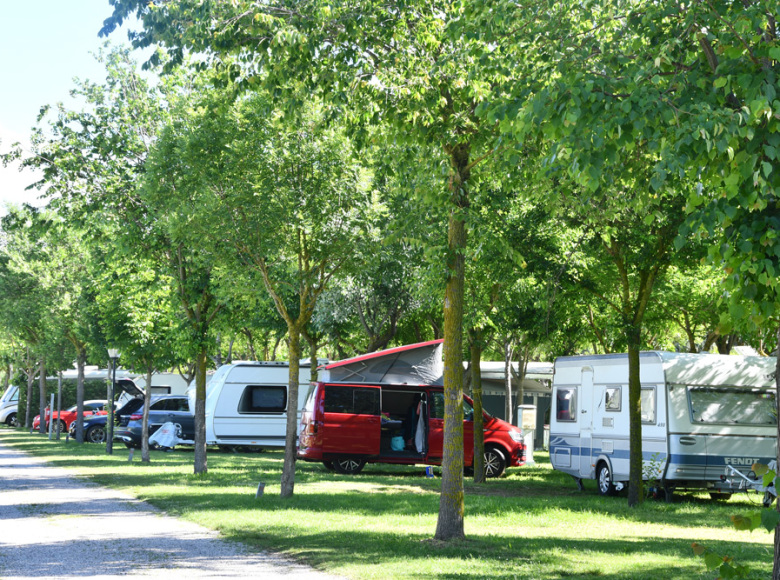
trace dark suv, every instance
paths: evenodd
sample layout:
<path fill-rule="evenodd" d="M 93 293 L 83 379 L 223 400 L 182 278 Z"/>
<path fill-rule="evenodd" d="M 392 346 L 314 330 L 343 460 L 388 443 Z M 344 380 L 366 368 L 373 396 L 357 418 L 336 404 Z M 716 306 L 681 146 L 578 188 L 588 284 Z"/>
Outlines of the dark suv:
<path fill-rule="evenodd" d="M 173 422 L 176 426 L 182 440 L 194 440 L 194 416 L 190 410 L 188 396 L 168 395 L 158 398 L 150 408 L 149 419 L 149 436 L 167 422 Z M 138 411 L 130 415 L 127 425 L 114 431 L 114 439 L 124 442 L 127 447 L 140 449 L 142 433 L 142 409 Z"/>
<path fill-rule="evenodd" d="M 153 395 L 150 407 L 150 429 L 152 424 L 152 413 L 171 411 L 178 411 L 183 408 L 189 410 L 187 397 L 176 395 Z M 106 443 L 107 420 L 109 418 L 105 415 L 84 419 L 84 441 L 94 443 Z M 115 422 L 117 426 L 126 428 L 133 417 L 137 417 L 139 425 L 144 401 L 142 397 L 132 399 L 115 412 Z M 75 437 L 76 421 L 70 428 L 70 437 Z M 115 428 L 115 440 L 119 430 Z M 140 447 L 140 435 L 138 445 Z"/>

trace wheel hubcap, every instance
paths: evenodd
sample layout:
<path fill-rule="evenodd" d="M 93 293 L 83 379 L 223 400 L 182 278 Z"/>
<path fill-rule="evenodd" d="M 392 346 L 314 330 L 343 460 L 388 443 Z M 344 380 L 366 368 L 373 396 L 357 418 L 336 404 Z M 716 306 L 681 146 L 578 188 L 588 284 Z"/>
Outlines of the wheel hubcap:
<path fill-rule="evenodd" d="M 602 468 L 599 475 L 599 481 L 600 489 L 604 492 L 608 491 L 610 484 L 609 472 L 606 468 Z"/>
<path fill-rule="evenodd" d="M 487 452 L 485 455 L 485 469 L 486 475 L 490 476 L 497 472 L 498 468 L 498 459 L 495 453 Z"/>
<path fill-rule="evenodd" d="M 356 461 L 352 460 L 344 460 L 340 462 L 340 465 L 343 470 L 347 472 L 351 472 L 357 469 L 358 464 Z"/>

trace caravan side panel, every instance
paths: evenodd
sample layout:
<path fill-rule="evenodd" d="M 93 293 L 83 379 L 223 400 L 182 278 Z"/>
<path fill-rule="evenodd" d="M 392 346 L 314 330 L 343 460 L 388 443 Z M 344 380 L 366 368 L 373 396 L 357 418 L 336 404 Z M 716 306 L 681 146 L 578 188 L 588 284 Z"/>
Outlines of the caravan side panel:
<path fill-rule="evenodd" d="M 305 403 L 310 375 L 310 367 L 301 367 L 299 375 L 298 401 L 290 402 L 288 395 L 289 368 L 285 365 L 265 366 L 248 364 L 235 366 L 224 378 L 224 382 L 208 394 L 209 398 L 207 424 L 210 423 L 208 442 L 223 445 L 246 445 L 266 447 L 285 447 L 287 411 L 295 408 L 300 419 L 300 411 Z"/>

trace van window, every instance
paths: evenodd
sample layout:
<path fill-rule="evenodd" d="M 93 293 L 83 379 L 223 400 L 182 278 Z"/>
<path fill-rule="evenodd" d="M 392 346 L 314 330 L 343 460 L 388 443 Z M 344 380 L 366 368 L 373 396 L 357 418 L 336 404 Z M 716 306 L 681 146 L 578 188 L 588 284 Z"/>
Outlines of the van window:
<path fill-rule="evenodd" d="M 640 397 L 641 411 L 641 419 L 642 423 L 656 423 L 656 391 L 655 387 L 649 387 L 647 388 L 642 388 Z"/>
<path fill-rule="evenodd" d="M 444 419 L 445 410 L 444 407 L 445 403 L 444 400 L 444 396 L 442 392 L 431 392 L 432 400 L 430 413 L 430 417 L 434 419 Z M 474 411 L 472 406 L 468 401 L 464 399 L 463 404 L 464 420 L 473 421 Z"/>
<path fill-rule="evenodd" d="M 605 411 L 618 412 L 621 410 L 621 387 L 607 387 L 605 391 Z"/>
<path fill-rule="evenodd" d="M 442 392 L 432 392 L 432 403 L 430 411 L 430 417 L 434 419 L 444 419 L 444 396 Z"/>
<path fill-rule="evenodd" d="M 250 385 L 245 388 L 238 405 L 238 412 L 247 414 L 256 413 L 280 413 L 285 411 L 287 404 L 287 388 L 284 386 L 266 386 Z"/>
<path fill-rule="evenodd" d="M 776 425 L 777 421 L 775 397 L 775 391 L 762 391 L 748 388 L 694 387 L 688 386 L 688 395 L 691 421 L 697 423 L 731 424 Z"/>
<path fill-rule="evenodd" d="M 314 407 L 316 399 L 316 395 L 318 386 L 317 384 L 311 384 L 308 391 L 305 405 L 303 409 L 304 412 L 312 413 L 314 411 Z"/>
<path fill-rule="evenodd" d="M 333 386 L 329 385 L 325 387 L 324 404 L 324 411 L 327 413 L 340 413 L 357 414 L 380 415 L 380 393 L 378 388 L 354 387 Z"/>
<path fill-rule="evenodd" d="M 556 396 L 556 417 L 558 421 L 571 422 L 576 421 L 576 388 L 563 388 L 559 387 Z"/>

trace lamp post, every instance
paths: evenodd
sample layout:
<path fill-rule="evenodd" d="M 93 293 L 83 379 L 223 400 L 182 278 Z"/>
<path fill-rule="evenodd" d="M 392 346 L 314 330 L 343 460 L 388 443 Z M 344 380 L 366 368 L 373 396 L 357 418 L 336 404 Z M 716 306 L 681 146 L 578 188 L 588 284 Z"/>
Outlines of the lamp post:
<path fill-rule="evenodd" d="M 112 363 L 112 378 L 108 403 L 109 407 L 107 423 L 108 429 L 106 444 L 106 451 L 108 455 L 112 455 L 113 451 L 113 436 L 114 414 L 114 394 L 116 382 L 116 374 L 117 362 L 120 356 L 119 350 L 114 348 L 115 349 L 108 349 L 108 355 Z"/>

